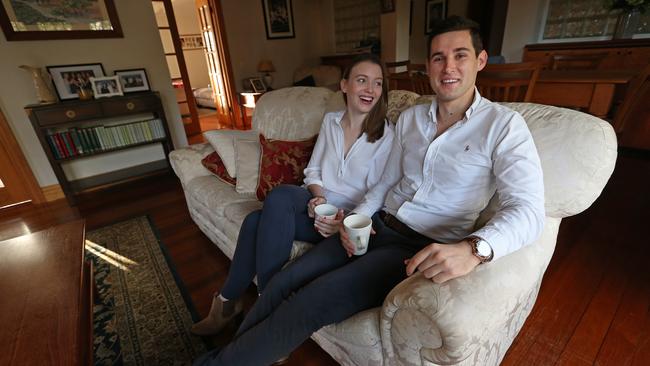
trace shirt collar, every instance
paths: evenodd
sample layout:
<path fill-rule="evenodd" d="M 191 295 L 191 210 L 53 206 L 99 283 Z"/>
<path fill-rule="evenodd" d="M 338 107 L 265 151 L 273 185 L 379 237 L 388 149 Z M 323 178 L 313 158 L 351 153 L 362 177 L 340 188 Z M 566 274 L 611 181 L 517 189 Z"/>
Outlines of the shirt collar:
<path fill-rule="evenodd" d="M 482 100 L 483 99 L 475 85 L 474 92 L 474 96 L 473 101 L 465 113 L 465 118 L 462 122 L 468 121 L 473 113 L 477 110 Z M 438 99 L 434 98 L 429 109 L 428 113 L 430 118 L 430 122 L 437 123 L 437 118 L 436 114 L 437 106 L 437 100 Z"/>

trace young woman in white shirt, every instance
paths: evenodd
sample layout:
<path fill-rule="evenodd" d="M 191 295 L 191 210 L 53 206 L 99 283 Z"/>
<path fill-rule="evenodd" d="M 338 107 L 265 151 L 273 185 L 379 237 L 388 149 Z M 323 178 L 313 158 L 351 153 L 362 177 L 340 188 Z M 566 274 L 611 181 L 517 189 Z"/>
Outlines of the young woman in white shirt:
<path fill-rule="evenodd" d="M 192 326 L 191 332 L 197 335 L 216 334 L 234 318 L 242 312 L 241 296 L 257 274 L 258 292 L 262 291 L 272 276 L 279 271 L 289 258 L 293 241 L 297 240 L 316 243 L 337 232 L 346 210 L 351 210 L 359 204 L 367 191 L 379 181 L 390 151 L 394 135 L 393 128 L 386 119 L 388 96 L 384 68 L 378 57 L 370 54 L 364 54 L 357 57 L 345 72 L 340 83 L 346 105 L 346 110 L 326 114 L 309 163 L 304 171 L 305 175 L 304 186 L 281 185 L 273 189 L 266 197 L 263 208 L 248 215 L 243 222 L 228 277 L 220 293 L 215 294 L 208 316 Z M 340 209 L 334 219 L 319 218 L 315 220 L 314 207 L 328 202 Z"/>

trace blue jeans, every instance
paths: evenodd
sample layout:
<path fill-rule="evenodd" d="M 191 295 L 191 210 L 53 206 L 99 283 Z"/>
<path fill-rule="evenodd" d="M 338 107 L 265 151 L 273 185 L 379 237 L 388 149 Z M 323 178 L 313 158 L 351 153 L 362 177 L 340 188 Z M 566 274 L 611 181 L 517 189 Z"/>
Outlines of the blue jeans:
<path fill-rule="evenodd" d="M 314 228 L 314 220 L 307 215 L 307 203 L 313 197 L 307 189 L 298 186 L 288 185 L 281 185 L 276 187 L 267 195 L 262 209 L 251 213 L 246 217 L 241 227 L 235 251 L 227 279 L 221 290 L 221 295 L 228 299 L 238 299 L 257 275 L 259 293 L 263 290 L 273 276 L 279 271 L 289 258 L 294 239 L 314 243 L 320 242 L 323 238 Z"/>
<path fill-rule="evenodd" d="M 342 321 L 361 311 L 381 305 L 389 291 L 406 277 L 404 260 L 410 257 L 433 240 L 408 238 L 385 226 L 376 213 L 373 217 L 373 226 L 377 234 L 371 237 L 368 252 L 363 256 L 348 258 L 337 236 L 328 238 L 274 276 L 240 327 L 234 341 L 221 350 L 215 350 L 199 359 L 194 365 L 267 365 L 288 354 L 323 326 Z"/>

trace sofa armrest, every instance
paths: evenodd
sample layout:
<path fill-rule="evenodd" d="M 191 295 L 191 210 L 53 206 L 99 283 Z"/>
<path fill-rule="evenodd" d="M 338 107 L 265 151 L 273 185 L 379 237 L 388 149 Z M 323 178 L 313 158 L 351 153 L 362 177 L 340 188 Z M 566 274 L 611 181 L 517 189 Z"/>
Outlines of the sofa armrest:
<path fill-rule="evenodd" d="M 552 255 L 561 219 L 547 218 L 542 237 L 536 242 L 498 260 L 478 267 L 470 274 L 438 285 L 418 274 L 405 280 L 393 289 L 384 302 L 381 313 L 380 329 L 386 365 L 424 365 L 423 360 L 436 364 L 455 364 L 468 360 L 467 364 L 498 364 L 531 310 L 536 298 L 543 275 Z"/>
<path fill-rule="evenodd" d="M 171 166 L 183 185 L 187 184 L 188 182 L 197 177 L 211 175 L 212 173 L 203 166 L 201 162 L 202 159 L 214 151 L 210 144 L 206 143 L 191 145 L 187 147 L 174 150 L 169 154 L 169 158 Z"/>

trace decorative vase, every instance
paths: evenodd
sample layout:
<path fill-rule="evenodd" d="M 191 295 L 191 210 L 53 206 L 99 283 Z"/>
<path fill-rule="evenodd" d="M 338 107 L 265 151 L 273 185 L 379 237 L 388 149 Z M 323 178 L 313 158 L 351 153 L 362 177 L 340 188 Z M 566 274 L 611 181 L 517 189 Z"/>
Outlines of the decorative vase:
<path fill-rule="evenodd" d="M 27 71 L 31 74 L 39 103 L 46 104 L 57 102 L 56 98 L 46 83 L 40 68 L 27 65 L 21 65 L 18 67 Z"/>
<path fill-rule="evenodd" d="M 638 25 L 640 17 L 640 11 L 637 9 L 631 9 L 633 10 L 626 11 L 620 14 L 618 17 L 613 36 L 613 39 L 624 39 L 631 38 L 636 32 Z"/>

